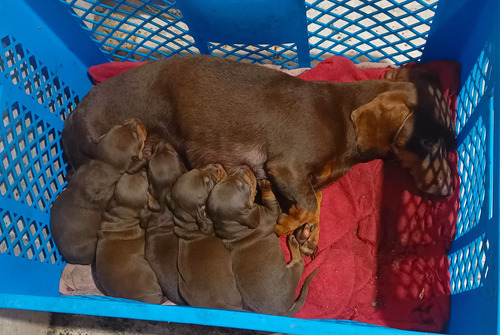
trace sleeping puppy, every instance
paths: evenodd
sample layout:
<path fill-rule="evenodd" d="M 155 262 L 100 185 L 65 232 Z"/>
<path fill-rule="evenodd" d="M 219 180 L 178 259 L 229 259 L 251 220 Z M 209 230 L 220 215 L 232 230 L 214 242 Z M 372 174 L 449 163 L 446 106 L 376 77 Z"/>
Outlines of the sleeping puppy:
<path fill-rule="evenodd" d="M 271 189 L 269 181 L 261 179 L 259 186 L 262 192 L 263 207 L 254 203 L 256 192 L 256 179 L 249 167 L 243 166 L 238 168 L 214 187 L 207 202 L 207 212 L 212 219 L 214 224 L 215 234 L 221 238 L 225 247 L 231 251 L 232 265 L 239 291 L 241 295 L 244 309 L 259 313 L 291 316 L 298 312 L 305 302 L 309 285 L 311 281 L 318 271 L 318 268 L 306 279 L 299 297 L 295 301 L 295 292 L 304 268 L 303 260 L 298 243 L 294 235 L 289 235 L 287 242 L 291 255 L 291 260 L 287 265 L 277 237 L 274 232 L 276 219 L 280 213 L 280 207 Z"/>
<path fill-rule="evenodd" d="M 148 63 L 116 76 L 94 87 L 81 101 L 74 112 L 69 115 L 62 133 L 62 141 L 70 162 L 75 168 L 94 156 L 94 141 L 108 129 L 109 125 L 130 117 L 144 117 L 147 128 L 160 132 L 188 163 L 188 168 L 198 168 L 211 163 L 220 163 L 226 169 L 240 165 L 248 165 L 259 179 L 266 178 L 271 181 L 276 191 L 293 203 L 287 215 L 280 219 L 275 233 L 282 235 L 308 222 L 310 234 L 300 247 L 306 256 L 313 253 L 319 238 L 319 225 L 315 219 L 318 205 L 315 193 L 343 176 L 353 165 L 375 159 L 396 156 L 402 165 L 410 169 L 416 184 L 422 192 L 439 196 L 448 196 L 453 190 L 451 171 L 445 157 L 446 150 L 443 141 L 450 131 L 444 127 L 434 127 L 442 121 L 430 117 L 417 106 L 435 107 L 433 96 L 428 91 L 417 89 L 418 82 L 386 79 L 339 83 L 319 81 L 305 81 L 276 70 L 207 55 L 188 55 Z M 444 130 L 433 135 L 421 127 Z"/>
<path fill-rule="evenodd" d="M 156 304 L 162 303 L 164 298 L 155 274 L 148 262 L 144 257 L 145 249 L 145 232 L 140 226 L 140 220 L 151 198 L 148 194 L 148 183 L 146 172 L 143 170 L 135 174 L 123 174 L 117 184 L 109 205 L 105 213 L 98 234 L 95 267 L 96 278 L 106 295 Z"/>
<path fill-rule="evenodd" d="M 194 169 L 179 177 L 172 190 L 172 204 L 175 226 L 174 231 L 178 238 L 178 259 L 179 291 L 181 296 L 188 304 L 193 306 L 228 309 L 241 309 L 242 305 L 241 300 L 232 269 L 230 252 L 223 246 L 222 241 L 213 234 L 213 224 L 206 214 L 205 209 L 205 204 L 211 190 L 226 174 L 221 165 L 212 164 L 200 169 Z"/>
<path fill-rule="evenodd" d="M 152 146 L 147 172 L 150 194 L 155 199 L 158 204 L 158 208 L 151 209 L 149 219 L 144 227 L 146 230 L 146 241 L 145 258 L 150 264 L 166 297 L 176 304 L 186 304 L 180 297 L 178 289 L 177 254 L 178 245 L 177 237 L 174 233 L 174 227 L 173 214 L 170 209 L 171 191 L 178 177 L 185 173 L 186 169 L 179 156 L 169 143 L 161 140 L 156 143 L 150 144 L 148 139 L 146 143 L 146 147 Z"/>
<path fill-rule="evenodd" d="M 135 173 L 147 163 L 142 158 L 142 151 L 146 137 L 146 132 L 144 127 L 138 119 L 131 119 L 120 125 L 114 126 L 97 141 L 96 157 L 79 168 L 67 185 L 65 189 L 56 199 L 51 208 L 50 225 L 52 236 L 61 254 L 68 263 L 83 264 L 90 264 L 94 261 L 97 238 L 97 232 L 107 205 L 112 196 L 116 184 L 122 173 Z"/>

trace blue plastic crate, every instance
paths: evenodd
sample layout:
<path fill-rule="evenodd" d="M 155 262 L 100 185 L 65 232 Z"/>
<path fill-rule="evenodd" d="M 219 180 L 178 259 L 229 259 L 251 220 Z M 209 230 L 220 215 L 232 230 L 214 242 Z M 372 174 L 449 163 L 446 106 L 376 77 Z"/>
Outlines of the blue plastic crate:
<path fill-rule="evenodd" d="M 246 328 L 288 333 L 393 334 L 410 332 L 340 320 L 305 320 L 248 313 L 175 306 L 159 306 L 106 297 L 61 297 L 58 292 L 59 279 L 64 263 L 51 238 L 48 225 L 50 205 L 65 185 L 65 165 L 59 140 L 65 118 L 91 88 L 87 75 L 87 67 L 111 60 L 142 60 L 163 58 L 173 54 L 208 53 L 241 61 L 278 64 L 288 68 L 311 66 L 331 55 L 344 55 L 356 61 L 379 61 L 401 64 L 412 61 L 430 61 L 438 59 L 452 59 L 462 63 L 462 78 L 457 113 L 457 133 L 461 186 L 456 239 L 449 254 L 452 292 L 451 319 L 445 332 L 456 334 L 492 334 L 498 332 L 499 306 L 499 266 L 500 152 L 500 122 L 495 122 L 495 112 L 500 110 L 500 95 L 494 86 L 500 79 L 500 61 L 497 56 L 500 43 L 500 22 L 493 20 L 500 15 L 500 3 L 494 0 L 185 0 L 176 2 L 172 0 L 18 0 L 0 2 L 0 110 L 2 114 L 0 134 L 0 270 L 0 308 L 37 310 Z"/>

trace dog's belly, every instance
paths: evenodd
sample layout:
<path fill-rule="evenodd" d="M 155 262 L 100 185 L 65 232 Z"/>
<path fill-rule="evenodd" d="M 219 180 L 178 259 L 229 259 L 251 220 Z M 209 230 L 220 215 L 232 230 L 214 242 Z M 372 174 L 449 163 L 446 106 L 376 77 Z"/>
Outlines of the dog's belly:
<path fill-rule="evenodd" d="M 266 177 L 264 166 L 267 159 L 267 154 L 263 146 L 258 144 L 227 143 L 222 145 L 212 145 L 208 147 L 199 143 L 193 142 L 186 145 L 186 151 L 185 151 L 188 162 L 192 168 L 199 168 L 208 164 L 219 163 L 227 170 L 243 165 L 249 166 L 258 179 L 262 179 Z"/>

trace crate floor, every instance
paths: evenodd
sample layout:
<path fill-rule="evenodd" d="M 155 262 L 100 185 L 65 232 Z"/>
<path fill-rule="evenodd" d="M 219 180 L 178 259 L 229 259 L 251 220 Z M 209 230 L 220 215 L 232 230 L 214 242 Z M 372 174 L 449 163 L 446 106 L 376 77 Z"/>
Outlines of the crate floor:
<path fill-rule="evenodd" d="M 83 334 L 102 335 L 122 334 L 123 335 L 191 335 L 195 334 L 212 335 L 253 335 L 276 334 L 272 333 L 247 330 L 184 324 L 116 318 L 57 313 L 39 312 L 20 310 L 14 310 L 0 309 L 0 328 L 3 334 L 57 335 L 79 335 Z"/>

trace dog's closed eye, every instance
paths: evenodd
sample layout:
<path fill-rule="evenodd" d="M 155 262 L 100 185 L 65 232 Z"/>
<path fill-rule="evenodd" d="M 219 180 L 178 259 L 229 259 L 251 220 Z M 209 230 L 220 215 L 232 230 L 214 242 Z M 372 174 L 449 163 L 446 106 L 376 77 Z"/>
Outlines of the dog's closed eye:
<path fill-rule="evenodd" d="M 437 143 L 434 141 L 430 139 L 421 139 L 421 141 L 420 142 L 423 147 L 430 152 L 433 151 L 434 148 Z"/>

